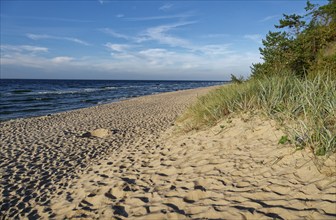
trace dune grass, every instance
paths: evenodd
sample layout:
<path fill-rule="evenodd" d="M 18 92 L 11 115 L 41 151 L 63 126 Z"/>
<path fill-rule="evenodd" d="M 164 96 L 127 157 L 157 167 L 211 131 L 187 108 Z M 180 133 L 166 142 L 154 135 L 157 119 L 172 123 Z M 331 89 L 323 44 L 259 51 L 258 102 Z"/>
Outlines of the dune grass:
<path fill-rule="evenodd" d="M 232 113 L 247 112 L 259 112 L 265 114 L 269 117 L 278 121 L 287 135 L 281 142 L 289 142 L 293 144 L 298 148 L 309 147 L 313 149 L 316 155 L 324 155 L 336 152 L 336 82 L 335 78 L 328 77 L 329 74 L 320 74 L 312 79 L 302 79 L 289 74 L 283 75 L 252 79 L 241 84 L 232 84 L 221 87 L 200 98 L 196 104 L 190 107 L 186 113 L 179 119 L 186 122 L 190 129 L 197 129 L 204 126 L 212 126 L 224 118 Z"/>

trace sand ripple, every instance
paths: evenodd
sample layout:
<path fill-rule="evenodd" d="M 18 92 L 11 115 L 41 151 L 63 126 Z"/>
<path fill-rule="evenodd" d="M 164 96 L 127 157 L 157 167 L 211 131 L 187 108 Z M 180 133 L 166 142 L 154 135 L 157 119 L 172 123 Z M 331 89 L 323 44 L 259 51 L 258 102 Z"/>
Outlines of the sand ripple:
<path fill-rule="evenodd" d="M 137 144 L 128 145 L 120 151 L 116 151 L 98 164 L 93 166 L 66 190 L 52 200 L 52 207 L 59 218 L 102 219 L 244 219 L 335 219 L 336 215 L 335 197 L 336 193 L 336 182 L 334 176 L 327 176 L 318 172 L 310 157 L 310 153 L 306 151 L 300 151 L 294 152 L 292 147 L 277 145 L 282 132 L 276 129 L 274 122 L 257 118 L 241 119 L 237 117 L 229 121 L 220 123 L 226 128 L 221 129 L 219 125 L 209 130 L 177 135 L 171 131 L 152 141 L 142 137 Z M 334 172 L 336 167 L 330 167 Z"/>
<path fill-rule="evenodd" d="M 149 144 L 159 137 L 161 132 L 171 126 L 177 116 L 199 95 L 205 94 L 210 88 L 200 89 L 168 93 L 138 98 L 117 103 L 42 117 L 14 120 L 1 123 L 0 142 L 1 146 L 0 163 L 0 217 L 7 219 L 24 218 L 35 219 L 41 217 L 47 219 L 55 216 L 51 203 L 51 197 L 65 194 L 67 201 L 74 201 L 71 193 L 66 191 L 81 174 L 91 166 L 111 153 L 123 151 L 127 146 L 139 146 L 143 143 Z M 108 129 L 112 134 L 105 138 L 91 138 L 81 137 L 86 132 L 101 128 Z M 124 192 L 117 187 L 104 191 L 102 198 L 120 198 Z M 84 197 L 88 197 L 79 204 L 81 208 L 91 211 L 95 209 L 91 204 L 90 200 L 98 197 L 92 192 Z M 104 188 L 107 184 L 103 181 L 110 178 L 111 173 L 98 173 L 97 177 L 103 179 L 94 183 Z M 107 161 L 106 166 L 116 168 L 120 173 L 130 169 L 123 163 L 116 167 L 114 161 Z M 126 216 L 126 210 L 121 206 L 115 205 L 111 211 Z M 134 190 L 131 176 L 125 179 L 128 183 L 130 191 Z M 131 153 L 123 159 L 132 161 L 133 157 Z"/>

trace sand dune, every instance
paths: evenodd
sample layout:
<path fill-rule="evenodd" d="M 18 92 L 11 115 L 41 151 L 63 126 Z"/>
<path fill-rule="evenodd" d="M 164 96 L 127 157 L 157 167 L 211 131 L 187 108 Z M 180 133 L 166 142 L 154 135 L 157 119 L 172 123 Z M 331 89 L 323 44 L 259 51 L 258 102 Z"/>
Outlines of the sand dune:
<path fill-rule="evenodd" d="M 321 174 L 317 169 L 308 150 L 296 151 L 290 146 L 278 145 L 279 138 L 283 135 L 274 122 L 259 117 L 243 116 L 236 116 L 221 122 L 211 129 L 185 133 L 179 130 L 179 125 L 172 126 L 176 118 L 198 95 L 205 94 L 210 88 L 176 92 L 144 97 L 113 104 L 37 118 L 9 121 L 1 125 L 1 178 L 1 214 L 4 219 L 20 218 L 65 219 L 238 219 L 336 219 L 336 185 L 335 176 L 329 176 L 335 172 L 335 157 L 331 157 Z M 101 128 L 109 130 L 108 136 L 102 129 L 103 138 L 98 138 L 83 134 Z"/>
<path fill-rule="evenodd" d="M 336 182 L 334 178 L 319 173 L 312 161 L 310 153 L 305 151 L 294 152 L 292 147 L 277 145 L 282 132 L 276 129 L 275 122 L 254 118 L 247 119 L 234 118 L 231 123 L 222 122 L 224 129 L 219 126 L 203 131 L 177 135 L 171 130 L 162 135 L 159 140 L 149 143 L 143 142 L 116 152 L 108 158 L 93 166 L 65 192 L 60 196 L 52 200 L 52 207 L 58 217 L 89 219 L 120 219 L 128 218 L 133 219 L 335 219 L 336 215 L 335 197 L 336 193 Z M 335 166 L 329 168 L 335 171 Z"/>

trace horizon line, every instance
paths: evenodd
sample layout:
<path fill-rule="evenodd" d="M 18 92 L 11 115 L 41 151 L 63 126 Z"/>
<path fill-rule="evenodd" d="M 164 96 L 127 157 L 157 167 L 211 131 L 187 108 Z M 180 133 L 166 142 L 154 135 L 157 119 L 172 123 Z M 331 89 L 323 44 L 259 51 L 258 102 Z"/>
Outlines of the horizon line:
<path fill-rule="evenodd" d="M 85 80 L 90 81 L 88 80 L 105 81 L 199 81 L 218 82 L 231 82 L 231 80 L 212 80 L 194 79 L 195 80 L 187 79 L 57 79 L 51 78 L 53 79 L 39 78 L 0 78 L 0 80 L 83 80 L 83 81 Z"/>

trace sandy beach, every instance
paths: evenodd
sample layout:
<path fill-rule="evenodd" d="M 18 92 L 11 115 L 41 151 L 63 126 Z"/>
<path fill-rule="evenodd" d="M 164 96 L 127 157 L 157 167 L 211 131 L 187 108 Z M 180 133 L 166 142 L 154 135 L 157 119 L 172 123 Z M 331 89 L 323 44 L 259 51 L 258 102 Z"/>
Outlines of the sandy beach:
<path fill-rule="evenodd" d="M 51 197 L 71 186 L 73 180 L 77 179 L 90 165 L 95 163 L 112 152 L 117 152 L 133 146 L 145 147 L 156 140 L 162 133 L 174 123 L 176 117 L 184 111 L 187 106 L 196 100 L 197 96 L 205 94 L 211 88 L 198 89 L 174 92 L 142 97 L 105 105 L 56 114 L 49 116 L 38 117 L 1 122 L 1 153 L 0 157 L 1 185 L 0 192 L 1 216 L 10 219 L 25 216 L 29 218 L 34 218 L 40 216 L 47 218 L 54 216 L 54 212 L 50 209 Z M 106 138 L 87 138 L 81 136 L 85 133 L 100 128 L 109 129 L 110 135 Z"/>
<path fill-rule="evenodd" d="M 335 156 L 329 157 L 321 171 L 316 168 L 312 154 L 308 149 L 297 151 L 291 146 L 279 145 L 278 142 L 283 133 L 274 121 L 251 115 L 236 115 L 222 121 L 214 127 L 197 131 L 183 132 L 175 121 L 180 114 L 199 97 L 214 88 L 210 87 L 147 96 L 120 102 L 46 116 L 1 122 L 1 146 L 0 165 L 1 177 L 0 200 L 0 219 L 336 219 L 336 201 Z M 85 134 L 96 129 L 105 129 L 109 132 L 100 138 Z"/>

